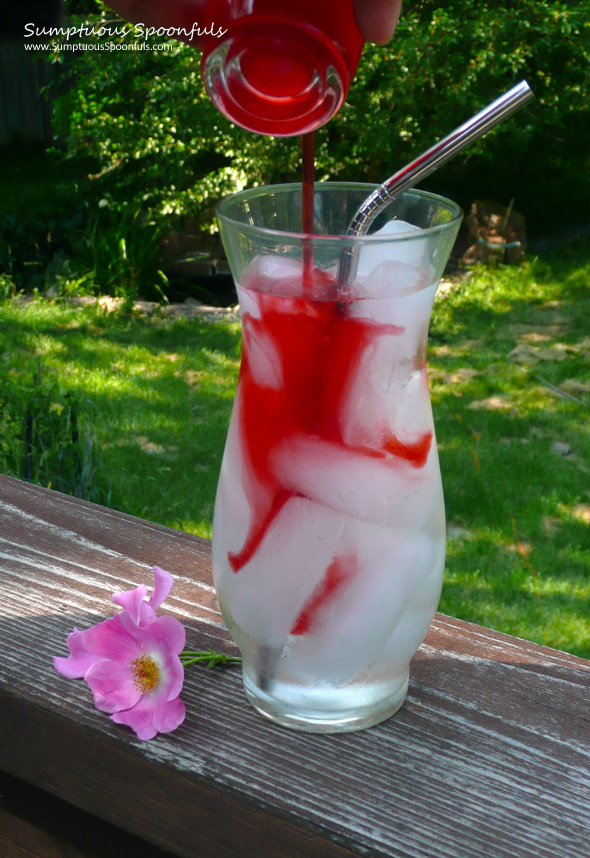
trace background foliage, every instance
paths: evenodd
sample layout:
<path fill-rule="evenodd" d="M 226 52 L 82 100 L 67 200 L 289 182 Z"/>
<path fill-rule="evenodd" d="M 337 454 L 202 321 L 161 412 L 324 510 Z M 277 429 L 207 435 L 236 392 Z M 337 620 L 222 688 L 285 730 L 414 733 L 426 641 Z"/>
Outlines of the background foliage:
<path fill-rule="evenodd" d="M 344 108 L 317 136 L 317 175 L 321 180 L 344 178 L 379 181 L 519 80 L 527 77 L 537 96 L 533 103 L 424 182 L 424 187 L 450 195 L 466 208 L 475 198 L 492 198 L 524 213 L 532 236 L 552 233 L 570 225 L 586 224 L 590 182 L 590 0 L 445 0 L 406 0 L 398 29 L 389 45 L 366 47 Z M 0 205 L 0 266 L 19 279 L 25 264 L 42 267 L 58 252 L 70 259 L 68 274 L 84 278 L 85 288 L 113 294 L 121 281 L 143 297 L 157 298 L 166 287 L 159 256 L 163 234 L 173 228 L 206 235 L 214 231 L 213 205 L 218 198 L 248 185 L 298 179 L 300 172 L 299 140 L 255 136 L 231 124 L 212 107 L 201 81 L 199 51 L 172 40 L 170 51 L 57 51 L 52 58 L 57 73 L 51 89 L 56 140 L 53 150 L 51 198 L 15 212 Z M 72 23 L 116 23 L 114 13 L 96 0 L 67 0 Z M 104 236 L 104 249 L 96 250 L 96 235 Z M 133 237 L 121 244 L 131 227 Z"/>
<path fill-rule="evenodd" d="M 64 390 L 55 374 L 46 370 L 39 353 L 34 361 L 29 356 L 15 365 L 4 352 L 1 359 L 0 388 L 0 471 L 60 491 L 100 503 L 109 503 L 109 495 L 96 483 L 92 432 L 89 423 L 90 402 L 78 398 L 70 391 Z"/>
<path fill-rule="evenodd" d="M 541 181 L 550 192 L 562 189 L 566 179 L 569 195 L 590 164 L 588 149 L 590 78 L 590 0 L 565 3 L 546 0 L 407 0 L 395 38 L 387 46 L 367 46 L 344 109 L 319 135 L 318 172 L 324 179 L 345 176 L 378 181 L 520 79 L 527 78 L 538 96 L 534 105 L 462 155 L 440 181 L 466 194 L 475 174 L 491 188 L 497 188 L 499 179 L 504 196 L 517 195 L 532 216 L 538 208 L 538 186 L 528 192 L 525 185 Z M 240 130 L 220 116 L 208 100 L 200 79 L 200 55 L 195 50 L 176 42 L 174 51 L 107 53 L 87 51 L 68 59 L 56 105 L 56 131 L 68 157 L 91 156 L 98 165 L 91 182 L 96 194 L 156 209 L 161 215 L 189 214 L 210 225 L 212 200 L 248 183 L 284 180 L 298 174 L 298 140 L 263 138 Z M 114 17 L 104 7 L 99 13 L 79 15 L 82 20 Z M 549 165 L 560 173 L 554 179 L 547 175 Z M 55 62 L 63 62 L 65 54 L 57 54 Z"/>

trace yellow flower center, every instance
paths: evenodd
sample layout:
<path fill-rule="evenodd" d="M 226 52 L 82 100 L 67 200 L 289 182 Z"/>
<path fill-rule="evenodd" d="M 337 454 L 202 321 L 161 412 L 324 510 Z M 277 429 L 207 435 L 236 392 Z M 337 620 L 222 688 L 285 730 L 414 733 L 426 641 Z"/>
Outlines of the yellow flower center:
<path fill-rule="evenodd" d="M 132 661 L 132 666 L 135 686 L 143 692 L 151 691 L 159 685 L 160 677 L 160 672 L 157 664 L 151 656 L 144 654 Z"/>

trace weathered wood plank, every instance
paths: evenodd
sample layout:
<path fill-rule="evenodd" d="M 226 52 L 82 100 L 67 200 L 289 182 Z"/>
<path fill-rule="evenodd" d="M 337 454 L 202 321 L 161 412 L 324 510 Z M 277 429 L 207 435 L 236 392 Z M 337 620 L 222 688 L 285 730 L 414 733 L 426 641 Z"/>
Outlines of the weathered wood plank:
<path fill-rule="evenodd" d="M 172 853 L 164 851 L 72 805 L 22 781 L 0 771 L 0 857 L 9 858 L 15 853 L 20 858 L 24 855 L 36 858 L 120 858 L 174 858 Z"/>
<path fill-rule="evenodd" d="M 212 587 L 209 543 L 194 537 L 0 476 L 0 766 L 180 856 L 334 856 L 357 855 L 439 858 L 571 858 L 590 854 L 590 662 L 440 615 L 413 663 L 409 699 L 393 719 L 366 732 L 318 737 L 287 731 L 260 718 L 246 703 L 238 670 L 213 672 L 190 667 L 183 694 L 189 715 L 177 732 L 144 744 L 93 709 L 86 684 L 64 680 L 52 672 L 51 655 L 65 653 L 65 637 L 72 626 L 85 627 L 114 612 L 111 592 L 151 581 L 151 565 L 160 564 L 176 577 L 175 589 L 164 607 L 186 625 L 190 648 L 234 649 L 220 616 Z"/>

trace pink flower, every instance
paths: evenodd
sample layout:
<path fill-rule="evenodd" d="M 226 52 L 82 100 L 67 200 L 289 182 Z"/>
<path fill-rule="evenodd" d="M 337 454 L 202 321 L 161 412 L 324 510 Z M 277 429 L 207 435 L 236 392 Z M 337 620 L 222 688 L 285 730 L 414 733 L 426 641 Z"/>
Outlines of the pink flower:
<path fill-rule="evenodd" d="M 54 666 L 59 673 L 69 678 L 84 678 L 93 692 L 95 704 L 99 710 L 109 713 L 114 722 L 130 726 L 141 740 L 149 740 L 159 733 L 170 732 L 181 724 L 185 716 L 185 707 L 179 697 L 184 678 L 184 669 L 179 656 L 185 645 L 185 632 L 181 622 L 169 616 L 157 617 L 156 610 L 169 594 L 173 584 L 172 575 L 154 566 L 155 587 L 148 600 L 144 584 L 128 592 L 114 594 L 113 601 L 124 609 L 121 613 L 84 631 L 73 630 L 66 641 L 71 654 L 66 658 L 54 657 Z"/>

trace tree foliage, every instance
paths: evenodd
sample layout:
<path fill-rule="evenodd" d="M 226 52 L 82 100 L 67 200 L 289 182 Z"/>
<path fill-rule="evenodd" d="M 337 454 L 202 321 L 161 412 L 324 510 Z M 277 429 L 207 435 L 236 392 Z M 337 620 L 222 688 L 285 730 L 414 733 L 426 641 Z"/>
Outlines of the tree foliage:
<path fill-rule="evenodd" d="M 318 136 L 317 177 L 380 180 L 521 79 L 527 78 L 536 94 L 536 101 L 471 148 L 432 181 L 430 185 L 455 194 L 463 203 L 492 189 L 500 196 L 517 198 L 517 204 L 534 218 L 538 214 L 539 182 L 543 182 L 549 207 L 559 210 L 566 186 L 571 200 L 588 196 L 589 184 L 590 0 L 446 0 L 406 0 L 397 33 L 387 46 L 367 46 L 343 110 Z M 171 222 L 184 217 L 197 218 L 205 230 L 213 227 L 212 205 L 217 198 L 249 184 L 297 179 L 299 172 L 298 140 L 260 137 L 233 126 L 212 107 L 200 79 L 200 52 L 175 42 L 172 51 L 85 51 L 74 54 L 56 53 L 55 61 L 61 65 L 55 108 L 55 128 L 66 158 L 88 157 L 92 164 L 86 198 L 116 206 L 131 203 Z M 97 3 L 95 13 L 76 16 L 81 21 L 112 21 L 114 13 Z"/>
<path fill-rule="evenodd" d="M 537 99 L 494 132 L 472 145 L 430 183 L 436 187 L 459 195 L 464 203 L 485 192 L 521 197 L 520 204 L 533 217 L 539 206 L 540 182 L 552 204 L 558 204 L 566 185 L 570 194 L 590 166 L 587 141 L 590 130 L 590 1 L 564 3 L 547 0 L 422 0 L 406 1 L 396 36 L 386 47 L 368 47 L 341 120 L 330 129 L 331 171 L 348 172 L 355 158 L 368 178 L 378 181 L 445 134 L 517 82 L 527 78 Z M 590 185 L 586 182 L 583 196 L 587 197 Z"/>

